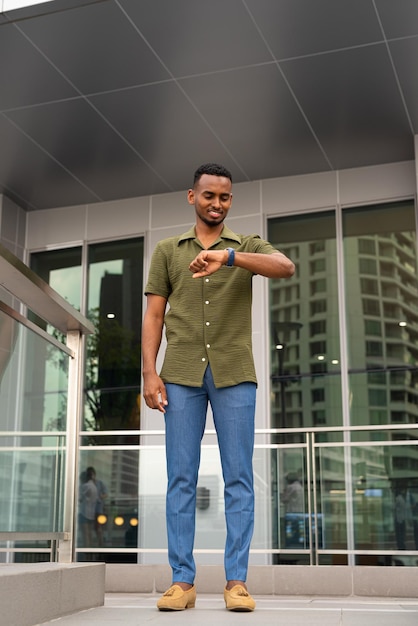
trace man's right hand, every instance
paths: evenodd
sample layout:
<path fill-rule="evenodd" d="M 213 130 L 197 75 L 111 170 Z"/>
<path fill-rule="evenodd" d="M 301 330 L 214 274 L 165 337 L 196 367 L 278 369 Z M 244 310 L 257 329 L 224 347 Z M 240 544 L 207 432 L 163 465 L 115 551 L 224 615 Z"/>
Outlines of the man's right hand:
<path fill-rule="evenodd" d="M 168 405 L 166 389 L 162 379 L 156 374 L 144 374 L 143 377 L 144 381 L 143 392 L 143 396 L 146 403 L 149 408 L 158 410 L 163 413 L 165 413 L 165 407 Z"/>

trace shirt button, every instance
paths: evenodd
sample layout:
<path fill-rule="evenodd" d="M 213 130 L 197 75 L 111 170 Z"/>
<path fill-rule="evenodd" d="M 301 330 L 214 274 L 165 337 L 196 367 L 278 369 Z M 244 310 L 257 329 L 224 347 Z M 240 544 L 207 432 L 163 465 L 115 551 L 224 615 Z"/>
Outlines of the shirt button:
<path fill-rule="evenodd" d="M 207 283 L 211 280 L 208 278 L 206 278 L 205 281 Z"/>
<path fill-rule="evenodd" d="M 207 344 L 206 347 L 209 348 L 212 346 L 209 344 Z"/>
<path fill-rule="evenodd" d="M 203 362 L 207 361 L 206 360 L 203 356 L 202 361 Z"/>
<path fill-rule="evenodd" d="M 206 326 L 209 326 L 210 324 L 211 323 L 207 321 L 206 324 Z"/>
<path fill-rule="evenodd" d="M 209 304 L 209 300 L 206 300 L 205 303 L 207 306 Z"/>

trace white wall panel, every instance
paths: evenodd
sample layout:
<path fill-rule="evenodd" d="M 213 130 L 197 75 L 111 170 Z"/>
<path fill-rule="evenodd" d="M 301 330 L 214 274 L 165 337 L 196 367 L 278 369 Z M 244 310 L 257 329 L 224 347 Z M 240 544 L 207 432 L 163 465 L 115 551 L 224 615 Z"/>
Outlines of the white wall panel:
<path fill-rule="evenodd" d="M 399 199 L 415 195 L 415 167 L 413 161 L 405 162 L 346 170 L 339 171 L 339 198 L 341 205 L 358 205 L 370 203 L 376 203 Z"/>
<path fill-rule="evenodd" d="M 173 193 L 156 195 L 152 197 L 151 212 L 151 229 L 160 228 L 164 228 L 181 224 L 186 226 L 180 232 L 185 232 L 194 221 L 195 217 L 194 207 L 187 203 L 187 191 Z"/>
<path fill-rule="evenodd" d="M 323 172 L 325 173 L 312 174 L 267 180 L 262 181 L 262 205 L 263 213 L 269 216 L 279 215 L 285 213 L 291 213 L 300 212 L 323 207 L 335 206 L 337 199 L 337 178 L 335 172 Z"/>
<path fill-rule="evenodd" d="M 150 197 L 143 197 L 88 205 L 87 210 L 87 224 L 86 237 L 88 242 L 89 241 L 136 236 L 147 231 L 149 226 L 148 214 L 150 201 Z"/>
<path fill-rule="evenodd" d="M 233 195 L 232 206 L 229 214 L 232 218 L 236 215 L 248 215 L 261 213 L 261 181 L 257 181 L 255 182 L 241 183 L 233 185 Z"/>
<path fill-rule="evenodd" d="M 26 245 L 28 251 L 50 247 L 68 246 L 74 243 L 80 243 L 86 238 L 86 226 L 87 206 L 83 205 L 30 212 L 27 218 Z"/>

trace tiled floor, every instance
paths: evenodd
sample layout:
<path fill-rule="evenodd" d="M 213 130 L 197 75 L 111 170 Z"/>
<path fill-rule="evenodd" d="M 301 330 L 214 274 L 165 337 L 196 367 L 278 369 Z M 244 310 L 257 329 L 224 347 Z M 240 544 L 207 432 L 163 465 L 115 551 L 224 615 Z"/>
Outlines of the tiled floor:
<path fill-rule="evenodd" d="M 176 612 L 159 612 L 156 608 L 157 596 L 142 594 L 107 594 L 104 606 L 57 619 L 37 626 L 53 625 L 58 626 L 141 626 L 149 623 L 155 626 L 165 626 L 169 623 L 181 625 L 218 626 L 243 626 L 246 620 L 254 626 L 276 626 L 280 624 L 293 626 L 418 626 L 418 599 L 356 598 L 283 597 L 271 596 L 256 597 L 257 607 L 254 613 L 234 613 L 226 611 L 222 596 L 206 594 L 198 596 L 195 609 Z"/>

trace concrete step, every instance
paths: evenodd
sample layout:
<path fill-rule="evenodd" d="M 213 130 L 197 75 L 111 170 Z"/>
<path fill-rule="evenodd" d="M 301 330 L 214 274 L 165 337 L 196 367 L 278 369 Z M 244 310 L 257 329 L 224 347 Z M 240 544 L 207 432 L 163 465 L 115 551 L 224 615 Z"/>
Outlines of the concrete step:
<path fill-rule="evenodd" d="M 78 563 L 70 564 L 48 563 L 35 563 L 33 564 L 0 564 L 0 624 L 6 626 L 31 626 L 82 610 L 102 606 L 104 602 L 105 576 L 105 563 Z"/>

